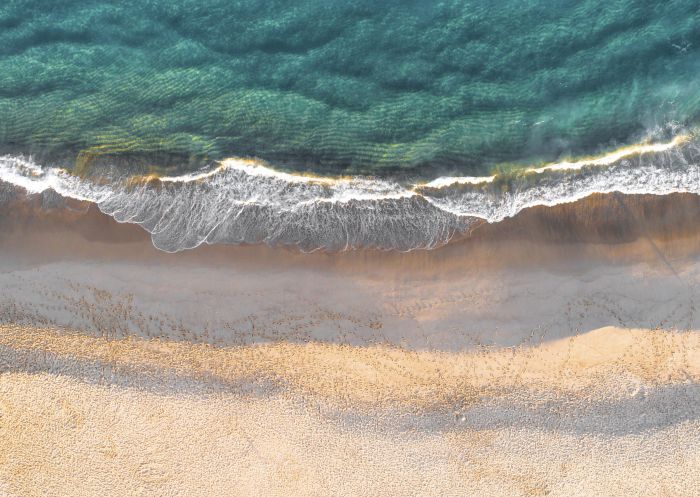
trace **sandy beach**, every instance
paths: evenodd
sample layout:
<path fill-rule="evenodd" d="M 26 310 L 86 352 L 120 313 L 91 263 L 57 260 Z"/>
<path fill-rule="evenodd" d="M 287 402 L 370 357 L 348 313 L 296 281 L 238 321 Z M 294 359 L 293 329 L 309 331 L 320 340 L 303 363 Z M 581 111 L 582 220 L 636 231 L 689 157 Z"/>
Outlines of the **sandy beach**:
<path fill-rule="evenodd" d="M 618 217 L 583 225 L 576 221 L 621 200 L 604 196 L 575 204 L 527 211 L 511 222 L 520 227 L 487 225 L 440 250 L 411 252 L 302 253 L 288 248 L 210 246 L 173 255 L 158 252 L 138 226 L 118 225 L 92 208 L 77 204 L 46 209 L 38 197 L 4 217 L 0 245 L 0 478 L 1 495 L 335 495 L 692 496 L 700 485 L 700 347 L 696 309 L 700 267 L 693 218 L 697 197 L 623 198 Z"/>
<path fill-rule="evenodd" d="M 6 449 L 0 471 L 7 495 L 223 495 L 682 495 L 692 495 L 698 484 L 698 343 L 694 335 L 608 328 L 545 346 L 463 354 L 418 353 L 395 349 L 310 345 L 294 347 L 282 344 L 250 348 L 215 349 L 162 341 L 86 339 L 82 334 L 66 336 L 54 331 L 3 327 L 2 362 L 23 366 L 6 369 L 0 380 L 3 420 L 0 439 Z"/>
<path fill-rule="evenodd" d="M 700 497 L 700 1 L 381 1 L 173 0 L 87 1 L 11 0 L 0 2 L 0 497 Z"/>

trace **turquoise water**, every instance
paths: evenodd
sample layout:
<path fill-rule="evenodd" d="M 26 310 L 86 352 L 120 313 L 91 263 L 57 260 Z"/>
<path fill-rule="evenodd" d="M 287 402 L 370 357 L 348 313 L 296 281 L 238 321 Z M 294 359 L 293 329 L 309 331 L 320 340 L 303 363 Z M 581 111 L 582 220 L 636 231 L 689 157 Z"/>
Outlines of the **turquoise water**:
<path fill-rule="evenodd" d="M 124 0 L 117 2 L 90 0 L 5 0 L 0 6 L 0 152 L 30 154 L 44 162 L 60 159 L 83 168 L 98 159 L 123 164 L 138 160 L 187 170 L 230 156 L 261 158 L 278 167 L 325 173 L 379 173 L 400 171 L 428 177 L 440 171 L 477 176 L 505 163 L 528 163 L 596 152 L 650 136 L 668 136 L 679 127 L 691 125 L 700 114 L 700 4 L 695 0 L 645 1 L 622 0 L 554 1 L 381 1 Z"/>
<path fill-rule="evenodd" d="M 261 243 L 298 246 L 304 250 L 373 248 L 403 250 L 440 247 L 482 220 L 497 222 L 532 206 L 569 202 L 597 192 L 647 193 L 700 192 L 700 3 L 696 0 L 646 1 L 621 0 L 379 1 L 125 0 L 5 0 L 0 6 L 0 183 L 35 195 L 51 189 L 61 195 L 90 202 L 120 222 L 136 223 L 149 232 L 157 248 L 173 252 L 209 243 Z M 603 153 L 606 159 L 582 161 L 562 168 L 536 169 L 543 163 Z M 609 153 L 625 145 L 644 143 L 635 153 Z M 159 174 L 159 181 L 143 180 L 145 172 Z"/>

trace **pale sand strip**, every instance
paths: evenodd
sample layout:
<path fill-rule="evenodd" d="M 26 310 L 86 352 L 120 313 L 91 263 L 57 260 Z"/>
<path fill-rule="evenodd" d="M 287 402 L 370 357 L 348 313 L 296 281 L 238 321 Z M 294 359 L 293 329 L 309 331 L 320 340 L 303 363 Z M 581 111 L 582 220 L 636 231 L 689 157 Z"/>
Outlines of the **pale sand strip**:
<path fill-rule="evenodd" d="M 700 422 L 689 415 L 669 424 L 675 409 L 697 414 L 700 397 L 689 385 L 700 380 L 700 350 L 697 334 L 608 328 L 532 348 L 501 349 L 468 353 L 410 352 L 394 348 L 315 344 L 293 345 L 285 343 L 217 349 L 203 345 L 131 338 L 111 341 L 79 334 L 4 325 L 0 330 L 0 484 L 0 496 L 160 496 L 341 495 L 616 496 L 639 495 L 692 496 L 700 484 Z M 619 434 L 565 428 L 570 418 L 619 427 Z M 275 387 L 255 395 L 239 395 L 235 383 L 275 379 Z M 122 384 L 88 378 L 95 365 L 122 372 Z M 157 372 L 170 374 L 173 381 L 165 391 L 145 388 L 145 378 Z M 634 402 L 640 413 L 660 411 L 660 422 L 647 429 L 625 402 Z M 466 423 L 444 415 L 440 404 L 452 404 L 464 391 L 461 400 Z M 185 387 L 199 378 L 209 386 L 223 380 L 223 388 L 193 394 Z M 414 422 L 396 421 L 397 410 L 414 412 Z M 493 426 L 479 428 L 473 418 L 480 416 L 493 421 Z M 569 397 L 565 404 L 541 406 L 553 397 Z M 590 408 L 596 401 L 605 407 L 607 418 L 596 421 L 602 412 Z M 688 387 L 664 397 L 663 392 L 675 385 Z M 511 408 L 519 402 L 534 409 L 528 412 Z M 501 422 L 512 410 L 516 423 Z"/>
<path fill-rule="evenodd" d="M 248 346 L 217 348 L 204 344 L 137 338 L 110 340 L 64 331 L 0 325 L 0 346 L 4 346 L 5 365 L 22 362 L 8 357 L 11 352 L 32 351 L 35 358 L 50 355 L 54 361 L 90 361 L 127 373 L 173 373 L 190 379 L 237 385 L 247 382 L 270 386 L 296 394 L 316 396 L 351 407 L 398 404 L 413 407 L 432 407 L 469 403 L 484 395 L 496 395 L 512 389 L 548 390 L 563 394 L 589 393 L 603 382 L 615 377 L 633 377 L 651 387 L 685 381 L 700 382 L 700 334 L 693 332 L 671 332 L 660 330 L 633 330 L 609 327 L 532 347 L 519 347 L 466 352 L 412 351 L 386 346 L 354 347 L 349 345 L 316 343 L 296 344 L 283 342 Z"/>

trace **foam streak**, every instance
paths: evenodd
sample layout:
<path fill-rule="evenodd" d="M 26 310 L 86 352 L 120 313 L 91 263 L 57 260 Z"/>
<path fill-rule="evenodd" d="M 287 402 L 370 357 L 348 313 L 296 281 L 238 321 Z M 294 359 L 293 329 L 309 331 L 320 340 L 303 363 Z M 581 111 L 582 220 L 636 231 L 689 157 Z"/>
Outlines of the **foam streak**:
<path fill-rule="evenodd" d="M 51 189 L 64 196 L 96 203 L 102 211 L 118 221 L 138 224 L 150 233 L 156 248 L 171 252 L 195 247 L 203 243 L 265 243 L 273 245 L 295 245 L 304 250 L 370 248 L 402 250 L 427 249 L 442 245 L 481 219 L 494 223 L 535 205 L 551 206 L 580 199 L 591 194 L 618 191 L 631 194 L 687 192 L 700 194 L 700 147 L 683 134 L 668 143 L 639 145 L 622 149 L 600 157 L 573 162 L 564 162 L 527 170 L 511 177 L 460 178 L 443 177 L 425 184 L 406 185 L 392 180 L 357 177 L 313 177 L 280 172 L 252 160 L 230 159 L 209 171 L 179 176 L 156 178 L 130 178 L 107 183 L 78 178 L 61 169 L 41 167 L 27 158 L 7 156 L 0 158 L 0 180 L 21 187 L 30 194 Z"/>

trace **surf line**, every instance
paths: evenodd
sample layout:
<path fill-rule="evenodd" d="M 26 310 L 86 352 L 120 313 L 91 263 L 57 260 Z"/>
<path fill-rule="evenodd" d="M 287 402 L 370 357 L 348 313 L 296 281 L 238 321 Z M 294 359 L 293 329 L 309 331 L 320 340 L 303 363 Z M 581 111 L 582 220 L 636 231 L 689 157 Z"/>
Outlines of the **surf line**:
<path fill-rule="evenodd" d="M 319 184 L 333 186 L 355 183 L 356 187 L 362 188 L 362 184 L 356 184 L 357 180 L 371 181 L 371 178 L 362 178 L 319 176 L 290 173 L 278 171 L 255 159 L 232 157 L 221 161 L 218 166 L 208 171 L 187 174 L 179 176 L 163 176 L 151 175 L 131 178 L 130 182 L 146 183 L 153 181 L 168 183 L 185 183 L 196 182 L 208 179 L 226 170 L 236 170 L 253 177 L 265 177 L 291 183 Z M 525 173 L 544 173 L 550 171 L 578 170 L 590 166 L 606 166 L 630 156 L 664 152 L 688 142 L 691 138 L 691 134 L 682 134 L 665 143 L 643 143 L 624 147 L 600 156 L 595 156 L 573 161 L 563 161 L 542 166 L 523 169 Z M 62 193 L 70 193 L 58 186 L 72 176 L 65 170 L 52 168 L 47 172 L 29 160 L 20 158 L 5 157 L 1 159 L 14 159 L 15 167 L 7 169 L 16 169 L 17 161 L 21 161 L 19 169 L 23 170 L 24 174 L 12 170 L 12 175 L 5 167 L 0 168 L 0 179 L 23 187 L 28 190 L 41 190 L 52 187 Z M 492 183 L 498 175 L 486 176 L 440 177 L 426 183 L 417 183 L 405 188 L 401 195 L 394 191 L 392 196 L 399 197 L 413 196 L 425 188 L 440 189 L 455 185 L 476 185 Z M 400 185 L 393 184 L 394 189 Z"/>
<path fill-rule="evenodd" d="M 205 172 L 191 173 L 179 176 L 166 176 L 160 177 L 153 175 L 139 178 L 144 181 L 154 180 L 166 183 L 184 183 L 200 181 L 214 176 L 225 170 L 236 170 L 250 176 L 266 177 L 292 183 L 300 183 L 334 185 L 352 182 L 358 178 L 343 176 L 338 177 L 309 175 L 283 172 L 273 169 L 261 161 L 251 158 L 232 157 L 220 161 L 218 167 Z M 541 173 L 552 171 L 578 170 L 588 166 L 606 166 L 630 156 L 667 151 L 690 141 L 691 134 L 683 134 L 675 137 L 669 142 L 648 144 L 643 143 L 627 146 L 599 156 L 594 156 L 572 161 L 563 161 L 549 164 L 539 167 L 530 167 L 522 170 L 526 173 Z M 426 183 L 417 183 L 408 188 L 405 194 L 415 193 L 424 188 L 440 189 L 454 185 L 475 185 L 491 183 L 496 179 L 497 175 L 489 176 L 452 176 L 439 177 Z"/>
<path fill-rule="evenodd" d="M 526 171 L 540 173 L 548 171 L 573 170 L 577 170 L 587 166 L 601 166 L 610 165 L 624 158 L 636 155 L 640 155 L 650 153 L 658 153 L 670 150 L 683 144 L 690 140 L 689 134 L 675 136 L 672 141 L 666 143 L 648 144 L 639 144 L 625 147 L 596 158 L 588 158 L 573 162 L 564 161 L 537 168 L 531 168 Z"/>
<path fill-rule="evenodd" d="M 540 174 L 550 171 L 574 171 L 590 166 L 606 166 L 628 157 L 650 153 L 660 153 L 672 149 L 690 141 L 691 134 L 683 134 L 675 137 L 670 142 L 650 144 L 637 144 L 624 147 L 597 157 L 590 157 L 575 161 L 563 161 L 542 166 L 523 169 L 523 172 Z M 471 176 L 463 177 L 441 177 L 424 184 L 415 185 L 415 188 L 430 188 L 441 189 L 456 184 L 460 185 L 469 184 L 474 185 L 490 183 L 496 179 L 497 175 L 476 177 Z"/>

